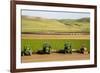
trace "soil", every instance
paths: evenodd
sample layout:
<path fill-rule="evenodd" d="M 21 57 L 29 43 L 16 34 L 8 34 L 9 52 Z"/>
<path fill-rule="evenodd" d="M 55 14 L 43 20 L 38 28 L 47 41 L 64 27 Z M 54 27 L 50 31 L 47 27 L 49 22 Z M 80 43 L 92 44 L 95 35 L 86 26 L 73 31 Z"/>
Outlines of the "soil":
<path fill-rule="evenodd" d="M 90 59 L 90 54 L 85 54 L 75 53 L 69 54 L 57 53 L 53 53 L 51 54 L 34 54 L 31 56 L 24 56 L 20 57 L 22 58 L 22 63 L 33 62 L 39 62 L 52 61 L 66 61 L 79 60 L 86 60 Z"/>

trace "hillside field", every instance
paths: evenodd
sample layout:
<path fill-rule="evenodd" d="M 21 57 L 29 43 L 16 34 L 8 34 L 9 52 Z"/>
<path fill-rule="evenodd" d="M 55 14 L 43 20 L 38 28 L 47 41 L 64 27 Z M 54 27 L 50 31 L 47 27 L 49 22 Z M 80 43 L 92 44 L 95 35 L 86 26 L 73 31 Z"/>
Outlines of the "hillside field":
<path fill-rule="evenodd" d="M 75 19 L 58 19 L 60 20 L 56 19 L 48 19 L 44 18 L 34 17 L 28 16 L 30 17 L 26 16 L 22 16 L 22 22 L 21 20 L 22 28 L 22 33 L 25 32 L 30 32 L 35 33 L 33 32 L 37 33 L 41 32 L 39 33 L 49 33 L 64 32 L 90 32 L 90 29 L 89 18 Z"/>

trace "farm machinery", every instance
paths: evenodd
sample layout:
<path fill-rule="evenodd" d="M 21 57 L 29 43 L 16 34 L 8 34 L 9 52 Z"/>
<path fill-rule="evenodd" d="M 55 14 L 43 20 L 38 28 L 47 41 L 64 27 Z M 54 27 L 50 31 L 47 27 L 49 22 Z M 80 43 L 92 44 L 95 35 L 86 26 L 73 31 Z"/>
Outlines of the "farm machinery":
<path fill-rule="evenodd" d="M 84 44 L 83 44 L 81 48 L 80 49 L 80 53 L 82 54 L 89 53 L 87 50 L 87 49 Z"/>
<path fill-rule="evenodd" d="M 80 49 L 76 50 L 78 49 L 72 49 L 72 46 L 70 42 L 66 42 L 64 45 L 64 48 L 61 50 L 52 50 L 51 46 L 48 42 L 44 42 L 46 43 L 43 43 L 42 49 L 41 49 L 36 52 L 33 53 L 42 54 L 46 54 L 57 53 L 61 53 L 68 54 L 66 53 L 72 54 L 72 52 L 74 52 L 84 54 L 87 52 L 87 49 L 83 44 Z M 21 56 L 28 55 L 30 55 L 31 56 L 33 52 L 32 53 L 32 49 L 28 46 L 26 46 L 26 48 L 25 46 L 23 50 L 22 48 L 21 55 Z"/>
<path fill-rule="evenodd" d="M 67 53 L 71 53 L 72 54 L 71 44 L 69 43 L 65 43 L 64 46 L 64 53 L 66 54 Z"/>
<path fill-rule="evenodd" d="M 22 48 L 21 55 L 21 56 L 28 55 L 26 56 L 31 56 L 32 54 L 32 52 L 31 47 L 30 49 L 27 45 L 26 48 L 25 46 L 23 50 Z"/>
<path fill-rule="evenodd" d="M 42 50 L 40 50 L 36 53 L 43 54 L 50 54 L 51 52 L 51 45 L 49 43 L 45 42 L 43 45 Z"/>

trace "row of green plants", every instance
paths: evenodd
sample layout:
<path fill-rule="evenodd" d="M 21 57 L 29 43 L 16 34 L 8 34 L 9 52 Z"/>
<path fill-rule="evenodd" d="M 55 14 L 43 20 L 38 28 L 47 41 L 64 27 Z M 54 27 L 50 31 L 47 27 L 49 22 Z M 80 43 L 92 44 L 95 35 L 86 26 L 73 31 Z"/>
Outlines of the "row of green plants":
<path fill-rule="evenodd" d="M 21 52 L 21 54 L 22 56 L 27 55 L 32 55 L 33 53 L 42 54 L 50 54 L 55 52 L 56 53 L 64 53 L 64 54 L 68 53 L 72 54 L 73 50 L 72 51 L 72 46 L 70 42 L 66 42 L 64 45 L 64 48 L 60 50 L 53 51 L 52 48 L 52 46 L 47 42 L 45 42 L 42 47 L 42 49 L 37 51 L 38 52 L 33 52 L 31 47 L 27 46 L 24 46 L 24 47 Z M 75 50 L 73 51 L 79 53 L 84 54 L 85 50 L 86 52 L 87 50 L 84 44 L 83 44 L 79 50 Z"/>

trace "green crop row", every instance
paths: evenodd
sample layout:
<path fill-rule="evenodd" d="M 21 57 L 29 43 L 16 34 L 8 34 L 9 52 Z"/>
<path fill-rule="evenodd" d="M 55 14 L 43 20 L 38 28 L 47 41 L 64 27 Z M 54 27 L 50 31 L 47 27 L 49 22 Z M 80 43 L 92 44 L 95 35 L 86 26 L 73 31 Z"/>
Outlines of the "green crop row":
<path fill-rule="evenodd" d="M 53 50 L 60 50 L 64 48 L 64 44 L 67 42 L 70 42 L 72 47 L 72 49 L 80 49 L 83 44 L 85 45 L 85 46 L 88 50 L 89 52 L 90 48 L 90 40 L 82 39 L 77 39 L 79 40 L 75 39 L 22 39 L 21 42 L 21 47 L 22 49 L 26 46 L 30 47 L 33 51 L 33 52 L 37 52 L 38 50 L 42 49 L 44 43 L 46 42 L 50 44 Z"/>

